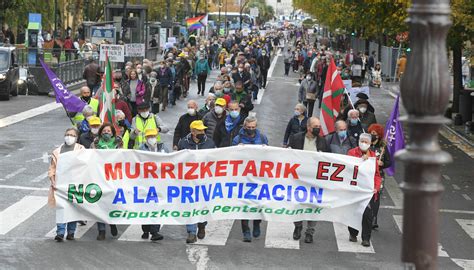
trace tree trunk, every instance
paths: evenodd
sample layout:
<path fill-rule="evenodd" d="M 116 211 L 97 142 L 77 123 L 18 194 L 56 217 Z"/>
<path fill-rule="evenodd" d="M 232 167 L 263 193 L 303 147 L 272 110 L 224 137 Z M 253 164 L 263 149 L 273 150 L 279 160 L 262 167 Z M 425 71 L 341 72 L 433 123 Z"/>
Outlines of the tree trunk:
<path fill-rule="evenodd" d="M 461 44 L 456 44 L 453 48 L 453 95 L 452 112 L 454 113 L 458 113 L 459 111 L 460 98 L 465 98 L 460 96 L 460 94 L 462 87 L 462 52 L 462 48 Z"/>

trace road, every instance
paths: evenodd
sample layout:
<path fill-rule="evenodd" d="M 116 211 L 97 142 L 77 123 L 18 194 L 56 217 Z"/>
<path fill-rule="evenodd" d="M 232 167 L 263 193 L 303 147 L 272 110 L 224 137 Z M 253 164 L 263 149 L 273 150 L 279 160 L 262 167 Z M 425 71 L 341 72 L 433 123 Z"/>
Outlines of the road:
<path fill-rule="evenodd" d="M 0 269 L 62 269 L 66 268 L 141 269 L 156 268 L 169 269 L 401 269 L 404 265 L 400 262 L 402 211 L 402 194 L 398 186 L 403 176 L 403 169 L 400 165 L 394 178 L 387 178 L 379 215 L 379 230 L 372 233 L 372 248 L 361 247 L 360 243 L 350 243 L 346 227 L 328 222 L 318 222 L 313 245 L 292 240 L 293 224 L 262 222 L 262 235 L 251 243 L 242 242 L 240 222 L 228 221 L 212 222 L 208 225 L 206 238 L 192 245 L 185 244 L 186 235 L 185 226 L 164 226 L 162 230 L 165 239 L 156 243 L 140 240 L 140 226 L 119 226 L 119 236 L 113 239 L 107 233 L 107 241 L 96 242 L 97 230 L 93 223 L 78 228 L 75 242 L 56 243 L 53 239 L 55 228 L 55 211 L 47 206 L 47 200 L 49 181 L 46 176 L 50 151 L 62 143 L 64 130 L 71 125 L 62 108 L 50 104 L 55 100 L 45 97 L 21 96 L 0 104 Z M 441 201 L 439 242 L 440 248 L 439 269 L 474 269 L 474 189 L 472 183 L 474 172 L 473 160 L 445 138 L 440 138 L 442 148 L 453 156 L 454 162 L 443 167 L 442 171 L 445 190 Z M 286 125 L 292 114 L 297 98 L 298 83 L 296 73 L 284 78 L 282 57 L 277 56 L 267 89 L 260 93 L 254 112 L 259 120 L 259 128 L 268 136 L 271 146 L 281 146 Z M 394 98 L 382 89 L 371 89 L 370 101 L 376 109 L 377 120 L 385 124 L 394 102 Z M 173 129 L 180 115 L 186 112 L 186 100 L 180 100 L 176 107 L 160 113 L 160 117 Z M 197 96 L 197 84 L 193 83 L 190 97 L 203 104 L 204 99 Z M 172 132 L 161 137 L 171 149 Z M 211 78 L 215 78 L 218 71 L 213 71 Z"/>

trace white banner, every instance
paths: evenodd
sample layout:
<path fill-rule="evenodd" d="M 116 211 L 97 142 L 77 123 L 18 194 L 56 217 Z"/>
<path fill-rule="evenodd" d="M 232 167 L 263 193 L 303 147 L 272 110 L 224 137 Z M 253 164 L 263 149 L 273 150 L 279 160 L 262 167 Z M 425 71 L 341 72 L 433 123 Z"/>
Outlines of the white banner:
<path fill-rule="evenodd" d="M 335 154 L 286 149 L 267 146 L 245 146 L 194 151 L 188 150 L 167 154 L 128 150 L 83 150 L 61 154 L 58 162 L 56 199 L 57 209 L 57 223 L 81 220 L 99 221 L 111 224 L 190 224 L 198 222 L 226 219 L 261 219 L 271 221 L 291 222 L 302 220 L 322 220 L 342 223 L 360 230 L 363 213 L 373 194 L 374 185 L 375 159 L 364 161 L 358 158 Z"/>
<path fill-rule="evenodd" d="M 106 52 L 108 53 L 109 61 L 112 62 L 124 62 L 124 58 L 125 54 L 123 45 L 119 45 L 101 44 L 100 47 L 100 56 L 99 60 L 102 61 L 106 61 Z"/>
<path fill-rule="evenodd" d="M 132 57 L 145 57 L 145 44 L 141 43 L 132 43 L 130 44 L 125 44 L 125 56 Z"/>
<path fill-rule="evenodd" d="M 348 89 L 347 89 L 352 102 L 354 103 L 359 99 L 357 96 L 358 93 L 363 93 L 367 95 L 370 99 L 370 90 L 368 86 L 363 86 L 365 87 L 355 87 Z"/>

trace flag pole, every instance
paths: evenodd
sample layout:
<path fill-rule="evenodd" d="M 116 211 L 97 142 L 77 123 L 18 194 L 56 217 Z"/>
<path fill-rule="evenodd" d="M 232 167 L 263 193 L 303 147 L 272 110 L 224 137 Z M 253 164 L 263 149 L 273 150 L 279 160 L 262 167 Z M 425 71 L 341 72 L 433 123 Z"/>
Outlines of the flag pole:
<path fill-rule="evenodd" d="M 66 115 L 70 121 L 73 126 L 77 126 L 76 125 L 69 115 L 63 103 L 60 101 L 61 104 L 66 114 Z"/>
<path fill-rule="evenodd" d="M 354 105 L 353 103 L 348 92 L 346 88 L 344 88 L 344 91 L 346 95 L 349 100 L 350 103 L 352 107 L 352 109 L 356 110 L 355 109 Z M 364 133 L 366 132 L 364 128 L 362 126 L 362 129 Z M 358 116 L 358 121 L 361 122 L 359 117 Z"/>

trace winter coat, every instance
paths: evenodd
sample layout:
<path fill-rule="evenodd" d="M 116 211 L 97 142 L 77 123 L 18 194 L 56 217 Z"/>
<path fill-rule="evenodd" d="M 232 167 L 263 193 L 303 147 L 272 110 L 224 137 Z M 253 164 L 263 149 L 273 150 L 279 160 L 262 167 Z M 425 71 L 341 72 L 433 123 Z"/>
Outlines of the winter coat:
<path fill-rule="evenodd" d="M 268 138 L 257 129 L 254 137 L 250 137 L 246 134 L 244 129 L 242 128 L 241 128 L 237 136 L 235 136 L 232 142 L 233 146 L 241 144 L 247 144 L 264 145 L 268 145 Z"/>
<path fill-rule="evenodd" d="M 374 189 L 378 190 L 376 191 L 378 192 L 380 191 L 381 183 L 382 181 L 379 169 L 379 167 L 376 162 L 375 170 L 374 183 Z M 363 154 L 359 147 L 357 147 L 350 150 L 349 150 L 348 154 L 349 156 L 360 157 L 358 158 L 362 157 Z M 371 157 L 376 157 L 376 153 L 369 149 L 367 152 L 368 156 Z M 377 194 L 375 194 L 376 199 L 377 198 Z"/>
<path fill-rule="evenodd" d="M 243 126 L 244 118 L 240 115 L 238 119 L 234 119 L 238 122 L 237 123 L 230 131 L 227 131 L 226 126 L 226 121 L 230 121 L 230 119 L 235 120 L 233 119 L 228 115 L 225 120 L 220 123 L 219 124 L 216 128 L 214 132 L 214 141 L 217 147 L 227 147 L 232 145 L 232 140 L 233 142 L 234 137 L 236 137 Z"/>
<path fill-rule="evenodd" d="M 201 118 L 199 114 L 192 116 L 187 113 L 185 114 L 184 114 L 180 117 L 175 129 L 173 136 L 173 146 L 177 146 L 179 142 L 180 138 L 181 139 L 190 133 L 190 125 L 193 121 L 198 120 L 202 119 Z"/>
<path fill-rule="evenodd" d="M 289 141 L 288 147 L 295 149 L 303 150 L 306 133 L 307 132 L 300 132 L 290 136 Z M 316 140 L 316 148 L 318 152 L 330 152 L 330 150 L 328 146 L 324 137 L 318 136 Z"/>
<path fill-rule="evenodd" d="M 286 145 L 288 144 L 288 140 L 291 135 L 301 132 L 306 132 L 306 128 L 308 117 L 304 116 L 304 118 L 300 121 L 298 117 L 299 116 L 294 116 L 288 122 L 284 137 L 283 144 Z"/>
<path fill-rule="evenodd" d="M 347 154 L 349 150 L 358 146 L 358 142 L 352 137 L 348 136 L 341 142 L 341 140 L 337 133 L 327 134 L 326 139 L 327 143 L 330 149 L 330 152 L 333 153 L 337 154 L 348 155 Z"/>
<path fill-rule="evenodd" d="M 207 127 L 206 131 L 206 135 L 210 138 L 213 138 L 215 129 L 220 123 L 225 121 L 226 115 L 226 111 L 223 112 L 220 118 L 218 116 L 215 112 L 216 111 L 212 110 L 207 113 L 206 113 L 202 119 L 203 120 L 203 124 Z"/>
<path fill-rule="evenodd" d="M 192 135 L 190 132 L 188 135 L 180 140 L 178 144 L 178 150 L 190 149 L 191 150 L 207 149 L 211 149 L 216 147 L 214 141 L 210 138 L 206 136 L 205 135 L 205 139 L 201 142 L 197 143 L 192 139 Z"/>

